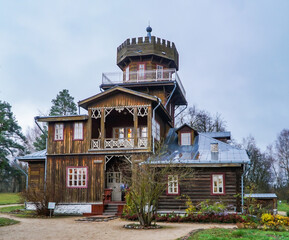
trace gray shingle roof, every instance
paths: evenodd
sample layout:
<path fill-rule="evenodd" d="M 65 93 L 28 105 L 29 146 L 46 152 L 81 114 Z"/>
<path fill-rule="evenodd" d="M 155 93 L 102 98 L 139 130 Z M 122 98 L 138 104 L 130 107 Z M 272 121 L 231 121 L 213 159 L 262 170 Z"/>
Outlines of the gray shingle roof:
<path fill-rule="evenodd" d="M 180 146 L 178 143 L 177 134 L 175 133 L 175 129 L 170 129 L 167 137 L 165 141 L 163 154 L 156 159 L 152 160 L 152 159 L 148 160 L 153 164 L 170 164 L 168 163 L 177 164 L 241 164 L 246 164 L 250 162 L 250 160 L 245 150 L 241 149 L 208 136 L 206 134 L 200 133 L 195 138 L 193 145 L 189 146 Z M 211 143 L 218 143 L 218 152 L 212 154 L 211 149 Z"/>
<path fill-rule="evenodd" d="M 36 152 L 23 156 L 16 158 L 21 161 L 34 160 L 45 160 L 47 151 L 45 150 L 47 149 Z"/>

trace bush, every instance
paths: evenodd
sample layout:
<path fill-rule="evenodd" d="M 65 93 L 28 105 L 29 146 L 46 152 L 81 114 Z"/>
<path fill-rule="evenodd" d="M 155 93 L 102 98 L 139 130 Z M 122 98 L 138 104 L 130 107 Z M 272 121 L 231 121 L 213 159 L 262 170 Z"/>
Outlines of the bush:
<path fill-rule="evenodd" d="M 289 211 L 286 212 L 287 217 L 289 217 Z"/>
<path fill-rule="evenodd" d="M 274 230 L 284 230 L 284 228 L 288 228 L 289 226 L 289 217 L 285 217 L 280 215 L 276 215 L 268 214 L 264 213 L 266 214 L 262 214 L 261 219 L 261 223 L 263 224 L 263 228 L 267 230 L 267 229 Z"/>

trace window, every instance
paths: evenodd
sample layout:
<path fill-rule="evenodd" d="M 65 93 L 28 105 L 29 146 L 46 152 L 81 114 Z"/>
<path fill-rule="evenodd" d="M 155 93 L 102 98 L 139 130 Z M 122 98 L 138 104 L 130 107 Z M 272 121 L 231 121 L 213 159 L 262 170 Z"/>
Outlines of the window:
<path fill-rule="evenodd" d="M 118 138 L 116 139 L 123 138 L 129 138 L 129 139 L 134 137 L 133 130 L 133 128 L 129 127 L 123 127 L 119 128 L 113 128 L 113 138 Z"/>
<path fill-rule="evenodd" d="M 83 140 L 83 123 L 81 122 L 77 123 L 74 123 L 74 140 Z"/>
<path fill-rule="evenodd" d="M 129 81 L 130 76 L 129 73 L 129 66 L 128 66 L 125 71 L 125 81 Z"/>
<path fill-rule="evenodd" d="M 147 127 L 140 127 L 138 130 L 138 137 L 145 138 L 147 138 L 148 134 L 147 136 Z"/>
<path fill-rule="evenodd" d="M 142 80 L 145 79 L 145 64 L 139 64 L 138 67 L 138 80 Z"/>
<path fill-rule="evenodd" d="M 179 193 L 178 175 L 168 175 L 168 187 L 167 194 L 174 195 L 178 195 Z"/>
<path fill-rule="evenodd" d="M 191 133 L 181 133 L 181 145 L 191 145 Z"/>
<path fill-rule="evenodd" d="M 55 129 L 54 140 L 63 140 L 63 124 L 55 124 Z"/>
<path fill-rule="evenodd" d="M 153 118 L 152 122 L 153 136 L 156 140 L 160 141 L 160 127 L 159 123 L 155 120 Z"/>
<path fill-rule="evenodd" d="M 224 183 L 224 174 L 212 174 L 211 178 L 212 180 L 212 194 L 225 194 Z"/>
<path fill-rule="evenodd" d="M 157 74 L 157 79 L 162 79 L 163 77 L 163 66 L 159 65 L 157 65 L 157 69 L 156 76 Z"/>
<path fill-rule="evenodd" d="M 67 167 L 67 187 L 70 188 L 87 188 L 87 167 Z"/>

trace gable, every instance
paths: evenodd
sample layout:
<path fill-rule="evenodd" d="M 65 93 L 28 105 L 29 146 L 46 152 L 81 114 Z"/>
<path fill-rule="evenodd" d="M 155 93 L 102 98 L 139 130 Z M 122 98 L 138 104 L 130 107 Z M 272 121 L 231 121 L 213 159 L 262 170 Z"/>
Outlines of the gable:
<path fill-rule="evenodd" d="M 120 104 L 120 102 L 122 106 L 126 106 L 124 105 L 129 102 L 139 103 L 136 105 L 140 105 L 141 102 L 145 102 L 148 103 L 153 102 L 151 101 L 157 102 L 157 98 L 150 95 L 135 91 L 121 87 L 117 86 L 117 87 L 112 88 L 89 98 L 83 100 L 78 103 L 79 106 L 82 107 L 87 110 L 89 107 L 96 106 L 100 106 L 99 103 L 105 104 L 105 98 L 107 102 L 108 101 L 113 99 L 115 104 Z M 116 99 L 115 95 L 117 95 L 119 99 Z M 129 98 L 126 101 L 125 98 Z M 108 105 L 112 107 L 112 104 Z M 148 101 L 143 101 L 146 100 Z M 132 105 L 134 104 L 129 104 Z M 117 106 L 119 105 L 114 105 Z"/>

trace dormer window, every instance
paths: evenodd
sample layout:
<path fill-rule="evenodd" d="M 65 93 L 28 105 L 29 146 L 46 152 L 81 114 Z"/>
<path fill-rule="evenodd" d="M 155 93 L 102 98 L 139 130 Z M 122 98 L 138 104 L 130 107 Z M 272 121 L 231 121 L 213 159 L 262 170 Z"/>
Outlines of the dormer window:
<path fill-rule="evenodd" d="M 181 144 L 182 146 L 191 145 L 191 133 L 181 133 Z"/>

